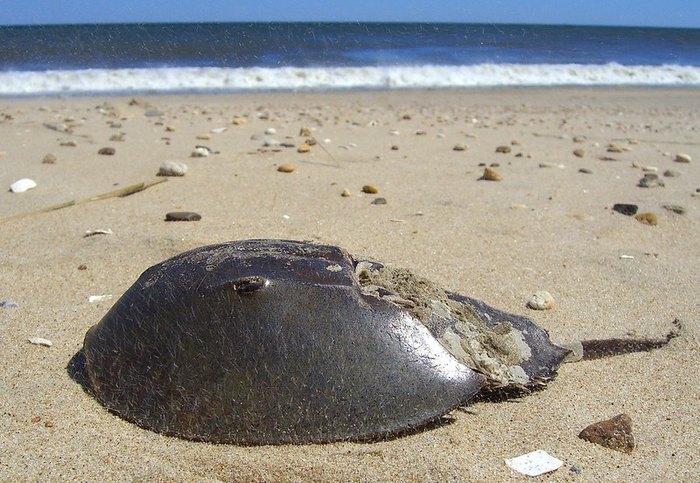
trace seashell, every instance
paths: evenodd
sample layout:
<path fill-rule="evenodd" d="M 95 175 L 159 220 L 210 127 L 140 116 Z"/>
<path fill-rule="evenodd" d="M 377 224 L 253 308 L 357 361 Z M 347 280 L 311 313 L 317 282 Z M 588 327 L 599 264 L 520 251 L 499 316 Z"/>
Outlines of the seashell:
<path fill-rule="evenodd" d="M 14 193 L 21 193 L 34 188 L 37 186 L 36 182 L 31 179 L 27 178 L 23 178 L 16 181 L 10 185 L 10 191 Z"/>

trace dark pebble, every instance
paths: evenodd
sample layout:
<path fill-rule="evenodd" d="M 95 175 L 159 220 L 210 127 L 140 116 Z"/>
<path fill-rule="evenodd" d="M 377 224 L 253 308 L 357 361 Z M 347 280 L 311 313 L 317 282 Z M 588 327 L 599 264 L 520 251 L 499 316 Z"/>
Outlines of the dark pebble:
<path fill-rule="evenodd" d="M 633 204 L 615 204 L 612 208 L 612 210 L 627 216 L 632 216 L 636 214 L 638 210 L 638 206 Z"/>
<path fill-rule="evenodd" d="M 664 204 L 663 207 L 665 209 L 680 215 L 684 215 L 687 211 L 683 206 L 671 204 Z"/>
<path fill-rule="evenodd" d="M 645 188 L 658 187 L 665 187 L 663 180 L 659 179 L 658 175 L 651 173 L 647 173 L 640 180 L 637 186 Z"/>
<path fill-rule="evenodd" d="M 87 265 L 83 264 L 80 265 L 76 268 L 81 271 L 86 270 L 88 269 Z"/>
<path fill-rule="evenodd" d="M 165 217 L 165 221 L 197 221 L 201 220 L 201 215 L 197 213 L 193 212 L 168 212 Z"/>
<path fill-rule="evenodd" d="M 373 200 L 371 204 L 376 205 L 385 205 L 387 204 L 387 200 L 386 199 L 382 197 L 378 197 Z"/>
<path fill-rule="evenodd" d="M 593 171 L 587 168 L 581 168 L 578 170 L 580 173 L 591 174 L 593 173 Z"/>
<path fill-rule="evenodd" d="M 104 147 L 100 149 L 99 148 L 98 154 L 103 155 L 114 155 L 116 151 L 115 150 L 114 148 L 110 147 Z"/>

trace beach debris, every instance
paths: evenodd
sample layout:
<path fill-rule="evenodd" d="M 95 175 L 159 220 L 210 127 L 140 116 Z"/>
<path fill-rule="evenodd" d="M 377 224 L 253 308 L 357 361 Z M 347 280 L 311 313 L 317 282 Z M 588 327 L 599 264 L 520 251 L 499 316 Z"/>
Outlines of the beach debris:
<path fill-rule="evenodd" d="M 660 187 L 664 187 L 665 185 L 664 181 L 659 178 L 657 174 L 653 173 L 646 173 L 640 180 L 637 186 L 645 188 Z"/>
<path fill-rule="evenodd" d="M 585 156 L 585 151 L 582 149 L 576 149 L 573 151 L 573 155 L 577 157 L 581 158 Z"/>
<path fill-rule="evenodd" d="M 220 134 L 226 131 L 228 129 L 225 127 L 220 127 L 218 128 L 213 128 L 209 131 L 212 133 L 216 134 Z"/>
<path fill-rule="evenodd" d="M 364 193 L 371 194 L 375 194 L 379 193 L 379 189 L 375 185 L 369 184 L 367 184 L 362 186 L 361 191 Z"/>
<path fill-rule="evenodd" d="M 508 467 L 522 474 L 529 476 L 537 476 L 557 470 L 563 465 L 562 461 L 550 455 L 542 449 L 516 457 L 504 460 Z"/>
<path fill-rule="evenodd" d="M 0 308 L 11 308 L 18 307 L 18 304 L 15 302 L 11 300 L 0 300 Z"/>
<path fill-rule="evenodd" d="M 399 150 L 399 146 L 397 145 L 392 145 L 390 149 L 395 151 Z"/>
<path fill-rule="evenodd" d="M 506 145 L 501 145 L 496 148 L 495 152 L 498 153 L 506 154 L 511 152 L 511 147 Z"/>
<path fill-rule="evenodd" d="M 674 161 L 680 163 L 684 163 L 686 164 L 691 162 L 692 161 L 692 157 L 688 154 L 682 153 L 677 153 L 675 157 Z"/>
<path fill-rule="evenodd" d="M 580 168 L 578 171 L 578 172 L 586 174 L 593 174 L 593 171 L 591 169 L 587 168 Z"/>
<path fill-rule="evenodd" d="M 166 125 L 165 127 L 165 131 L 168 132 L 175 132 L 177 130 L 176 126 L 172 125 Z"/>
<path fill-rule="evenodd" d="M 197 145 L 194 149 L 191 154 L 191 157 L 195 158 L 200 157 L 207 157 L 212 153 L 211 149 L 205 146 Z"/>
<path fill-rule="evenodd" d="M 88 297 L 88 302 L 91 303 L 99 302 L 111 299 L 113 295 L 109 294 L 103 294 L 101 295 L 92 295 Z"/>
<path fill-rule="evenodd" d="M 621 214 L 628 216 L 632 216 L 636 214 L 638 210 L 638 206 L 634 204 L 617 203 L 613 205 L 612 210 Z"/>
<path fill-rule="evenodd" d="M 312 137 L 312 133 L 310 129 L 306 127 L 301 127 L 298 135 L 302 137 Z"/>
<path fill-rule="evenodd" d="M 560 163 L 546 162 L 542 162 L 544 163 L 539 163 L 539 168 L 555 168 L 564 169 L 565 165 Z"/>
<path fill-rule="evenodd" d="M 307 143 L 303 143 L 298 147 L 297 152 L 302 153 L 308 153 L 310 150 L 311 149 L 309 144 Z"/>
<path fill-rule="evenodd" d="M 44 346 L 45 347 L 51 347 L 53 344 L 51 340 L 44 338 L 35 336 L 28 339 L 28 340 L 31 344 Z"/>
<path fill-rule="evenodd" d="M 680 177 L 681 175 L 681 173 L 679 171 L 670 169 L 668 169 L 663 172 L 663 176 L 666 177 Z"/>
<path fill-rule="evenodd" d="M 246 123 L 246 119 L 242 117 L 235 117 L 234 119 L 233 117 L 231 124 L 236 125 L 242 125 Z"/>
<path fill-rule="evenodd" d="M 614 153 L 622 153 L 629 149 L 625 148 L 615 144 L 609 144 L 607 148 L 607 152 Z"/>
<path fill-rule="evenodd" d="M 49 153 L 45 155 L 42 161 L 43 164 L 53 164 L 57 161 L 57 157 L 53 154 L 51 153 Z"/>
<path fill-rule="evenodd" d="M 119 133 L 117 134 L 112 134 L 114 135 L 110 136 L 109 141 L 114 142 L 123 142 L 126 134 L 124 133 Z"/>
<path fill-rule="evenodd" d="M 204 133 L 196 136 L 196 139 L 199 140 L 203 140 L 208 141 L 212 139 L 212 136 L 208 133 Z"/>
<path fill-rule="evenodd" d="M 352 192 L 348 189 L 346 188 L 341 192 L 341 196 L 344 197 L 348 197 L 352 196 Z"/>
<path fill-rule="evenodd" d="M 632 421 L 628 414 L 622 413 L 609 419 L 593 423 L 585 428 L 579 433 L 578 437 L 589 442 L 597 444 L 607 448 L 626 453 L 631 453 L 635 447 L 635 440 L 632 429 Z"/>
<path fill-rule="evenodd" d="M 111 147 L 103 147 L 98 150 L 98 154 L 101 155 L 106 155 L 110 156 L 115 154 L 116 152 L 115 148 Z"/>
<path fill-rule="evenodd" d="M 97 235 L 112 235 L 113 231 L 111 229 L 107 228 L 108 229 L 102 229 L 86 230 L 84 237 L 89 237 Z"/>
<path fill-rule="evenodd" d="M 270 127 L 266 129 L 265 129 L 264 133 L 267 135 L 273 135 L 277 133 L 277 131 L 274 127 Z"/>
<path fill-rule="evenodd" d="M 490 167 L 485 167 L 482 177 L 480 178 L 481 180 L 494 181 L 501 181 L 502 177 L 497 171 Z"/>
<path fill-rule="evenodd" d="M 387 203 L 387 202 L 386 198 L 381 197 L 377 197 L 370 203 L 373 205 L 386 205 Z"/>
<path fill-rule="evenodd" d="M 81 264 L 76 268 L 80 271 L 83 271 L 88 269 L 87 265 L 85 264 Z"/>
<path fill-rule="evenodd" d="M 585 142 L 586 142 L 587 138 L 584 136 L 576 136 L 572 138 L 572 140 L 574 143 L 581 144 Z"/>
<path fill-rule="evenodd" d="M 665 204 L 664 203 L 663 208 L 667 210 L 677 214 L 682 215 L 686 214 L 687 210 L 686 208 L 680 205 L 674 204 Z"/>
<path fill-rule="evenodd" d="M 262 444 L 301 443 L 376 439 L 421 427 L 477 396 L 488 400 L 520 396 L 545 386 L 572 351 L 551 343 L 548 334 L 529 319 L 499 311 L 475 299 L 446 290 L 408 270 L 385 265 L 374 260 L 354 258 L 342 248 L 288 240 L 246 240 L 201 247 L 176 256 L 146 270 L 97 324 L 87 331 L 83 347 L 85 380 L 94 396 L 111 411 L 143 427 L 182 438 L 221 443 Z M 608 339 L 577 342 L 579 360 L 662 347 L 679 334 L 673 330 L 661 339 Z M 346 364 L 347 354 L 353 354 L 353 364 Z M 275 386 L 274 393 L 259 390 Z M 196 410 L 205 403 L 208 411 Z"/>
<path fill-rule="evenodd" d="M 294 172 L 296 168 L 294 164 L 288 163 L 284 163 L 280 165 L 279 165 L 277 169 L 277 171 L 284 173 L 290 173 Z"/>
<path fill-rule="evenodd" d="M 14 193 L 22 193 L 34 188 L 38 185 L 34 180 L 27 178 L 23 178 L 13 182 L 10 186 L 10 191 Z"/>
<path fill-rule="evenodd" d="M 46 122 L 42 124 L 47 128 L 55 131 L 69 134 L 73 133 L 73 129 L 65 123 L 61 122 Z"/>
<path fill-rule="evenodd" d="M 541 290 L 543 291 L 537 291 L 531 296 L 526 305 L 530 308 L 536 310 L 549 310 L 555 307 L 555 302 L 553 296 L 547 291 Z"/>
<path fill-rule="evenodd" d="M 147 117 L 161 117 L 165 115 L 163 111 L 159 110 L 160 109 L 152 108 L 154 109 L 149 109 L 144 112 L 144 116 Z"/>
<path fill-rule="evenodd" d="M 195 212 L 184 211 L 182 212 L 168 212 L 165 216 L 165 221 L 197 221 L 201 220 L 201 215 Z"/>
<path fill-rule="evenodd" d="M 656 226 L 658 223 L 658 218 L 656 214 L 652 212 L 642 212 L 635 215 L 635 219 L 640 222 L 652 226 Z"/>
<path fill-rule="evenodd" d="M 634 256 L 630 255 L 623 254 L 619 256 L 620 259 L 629 260 L 631 260 L 635 258 Z"/>
<path fill-rule="evenodd" d="M 173 161 L 164 161 L 160 166 L 158 171 L 157 176 L 174 177 L 179 177 L 183 176 L 187 173 L 188 169 L 187 165 L 184 163 Z"/>

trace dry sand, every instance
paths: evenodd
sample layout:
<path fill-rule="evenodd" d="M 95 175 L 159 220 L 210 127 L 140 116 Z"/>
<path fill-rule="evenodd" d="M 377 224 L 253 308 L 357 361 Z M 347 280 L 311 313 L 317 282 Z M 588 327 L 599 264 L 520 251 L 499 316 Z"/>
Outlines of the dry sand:
<path fill-rule="evenodd" d="M 548 480 L 697 480 L 700 450 L 700 380 L 698 363 L 700 240 L 700 91 L 694 89 L 516 89 L 498 90 L 140 97 L 136 104 L 129 98 L 0 99 L 0 217 L 15 215 L 154 179 L 163 160 L 187 162 L 189 173 L 128 197 L 97 201 L 0 223 L 0 300 L 13 300 L 19 307 L 0 308 L 0 480 L 225 480 L 505 480 L 522 478 L 505 466 L 504 459 L 542 448 L 565 462 Z M 384 442 L 252 447 L 189 442 L 149 432 L 110 414 L 67 375 L 66 364 L 81 347 L 84 335 L 148 266 L 189 248 L 228 240 L 265 237 L 299 239 L 341 245 L 350 251 L 409 268 L 448 287 L 508 311 L 529 316 L 557 341 L 629 335 L 665 335 L 676 317 L 685 323 L 684 335 L 661 350 L 564 365 L 546 390 L 511 402 L 473 404 L 449 414 L 450 424 Z M 631 416 L 638 445 L 632 454 L 619 453 L 576 438 L 587 424 L 624 412 Z M 291 148 L 261 150 L 262 142 L 250 138 L 272 126 L 277 140 L 301 145 L 300 128 L 307 127 L 326 150 L 317 145 L 304 155 Z M 611 211 L 614 203 L 632 203 L 659 216 L 657 227 Z M 535 290 L 549 290 L 557 301 L 554 310 L 538 312 L 524 306 Z M 657 167 L 665 187 L 637 188 L 643 172 L 632 164 Z M 182 223 L 163 222 L 165 212 L 185 210 L 200 212 L 202 221 Z M 17 178 L 33 178 L 39 186 L 20 195 L 5 191 Z M 494 164 L 503 181 L 479 181 L 483 163 Z M 198 143 L 220 152 L 204 159 L 188 157 Z M 43 123 L 74 125 L 72 134 L 49 129 Z M 114 234 L 83 238 L 86 230 L 110 228 Z M 34 335 L 54 341 L 50 348 L 29 344 Z M 113 294 L 113 299 L 89 304 L 88 295 Z M 673 162 L 677 151 L 692 155 L 691 164 Z M 681 216 L 663 208 L 664 204 L 680 205 L 688 211 Z M 221 127 L 228 129 L 201 141 L 195 137 Z M 297 166 L 293 174 L 276 171 L 283 162 Z M 378 186 L 378 195 L 360 193 L 364 184 Z M 105 146 L 116 148 L 113 157 L 96 154 Z M 607 153 L 610 142 L 624 148 L 622 153 Z M 57 156 L 54 164 L 41 163 L 47 152 Z M 498 145 L 511 145 L 510 154 L 495 153 Z M 457 142 L 469 144 L 467 151 L 453 151 Z M 667 168 L 678 172 L 678 177 L 661 176 Z M 161 117 L 145 116 L 150 109 L 161 110 Z M 386 197 L 386 205 L 371 204 L 376 197 Z M 110 141 L 110 136 L 121 133 L 124 141 Z M 539 167 L 544 162 L 564 167 Z"/>

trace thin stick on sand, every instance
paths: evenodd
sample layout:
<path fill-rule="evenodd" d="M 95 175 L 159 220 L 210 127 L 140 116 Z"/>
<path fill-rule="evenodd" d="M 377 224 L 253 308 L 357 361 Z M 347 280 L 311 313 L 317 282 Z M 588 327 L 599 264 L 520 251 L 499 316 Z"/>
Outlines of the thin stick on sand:
<path fill-rule="evenodd" d="M 44 208 L 35 211 L 13 215 L 4 218 L 0 218 L 0 224 L 13 220 L 21 219 L 26 217 L 58 210 L 68 207 L 116 197 L 125 197 L 136 193 L 163 182 L 167 181 L 167 178 L 160 178 L 153 181 L 136 183 L 131 185 L 91 197 L 78 200 L 73 200 Z"/>

